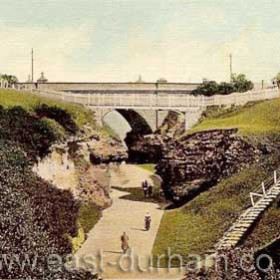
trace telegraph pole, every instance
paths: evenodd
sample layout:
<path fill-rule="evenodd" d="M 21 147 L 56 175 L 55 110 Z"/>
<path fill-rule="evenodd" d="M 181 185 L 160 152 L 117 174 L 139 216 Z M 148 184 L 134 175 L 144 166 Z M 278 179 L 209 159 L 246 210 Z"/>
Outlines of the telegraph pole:
<path fill-rule="evenodd" d="M 232 81 L 233 75 L 232 59 L 232 55 L 231 52 L 229 56 L 230 58 L 230 83 Z"/>
<path fill-rule="evenodd" d="M 34 78 L 34 54 L 33 49 L 32 47 L 31 54 L 31 80 L 33 84 Z"/>

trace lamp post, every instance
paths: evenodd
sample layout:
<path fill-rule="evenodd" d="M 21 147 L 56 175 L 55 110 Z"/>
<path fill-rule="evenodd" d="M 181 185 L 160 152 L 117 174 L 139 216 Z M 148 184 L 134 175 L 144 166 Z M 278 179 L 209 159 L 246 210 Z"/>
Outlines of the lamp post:
<path fill-rule="evenodd" d="M 33 49 L 32 47 L 31 54 L 31 80 L 33 84 L 34 81 L 34 54 Z"/>
<path fill-rule="evenodd" d="M 230 82 L 232 82 L 233 73 L 232 60 L 232 56 L 231 52 L 229 56 L 230 58 Z"/>

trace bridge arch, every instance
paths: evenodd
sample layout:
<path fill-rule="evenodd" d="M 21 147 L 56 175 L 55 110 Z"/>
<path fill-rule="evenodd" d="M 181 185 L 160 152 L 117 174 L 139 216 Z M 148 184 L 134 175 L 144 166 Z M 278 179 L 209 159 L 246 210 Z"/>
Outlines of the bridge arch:
<path fill-rule="evenodd" d="M 104 124 L 106 116 L 112 112 L 116 112 L 121 115 L 131 128 L 131 132 L 135 133 L 136 134 L 140 134 L 144 135 L 149 134 L 153 132 L 153 129 L 145 117 L 140 113 L 135 110 L 129 109 L 110 109 L 112 110 L 107 110 L 101 117 L 101 123 Z"/>

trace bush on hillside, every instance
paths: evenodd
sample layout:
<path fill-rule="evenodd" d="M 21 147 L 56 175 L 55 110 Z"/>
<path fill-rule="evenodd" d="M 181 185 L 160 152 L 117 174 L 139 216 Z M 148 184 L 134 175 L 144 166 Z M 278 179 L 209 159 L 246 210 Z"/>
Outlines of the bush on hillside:
<path fill-rule="evenodd" d="M 20 107 L 15 107 L 8 109 L 6 109 L 0 106 L 0 139 L 13 142 L 20 147 L 27 153 L 30 159 L 35 160 L 38 156 L 41 157 L 45 156 L 48 152 L 50 146 L 56 141 L 56 137 L 48 124 L 44 121 L 33 115 L 32 115 L 22 108 Z"/>
<path fill-rule="evenodd" d="M 71 252 L 71 247 L 68 241 L 65 237 L 66 234 L 75 235 L 77 231 L 76 222 L 78 215 L 79 206 L 69 191 L 60 190 L 39 178 L 31 171 L 28 160 L 20 149 L 13 146 L 14 143 L 1 140 L 0 143 L 0 213 L 1 220 L 0 227 L 0 237 L 1 259 L 5 257 L 7 261 L 11 266 L 4 265 L 0 271 L 0 279 L 94 279 L 91 274 L 84 272 L 51 271 L 47 266 L 47 258 L 52 254 L 57 254 L 63 258 Z M 31 263 L 35 262 L 36 266 L 27 265 L 22 269 L 20 266 L 26 257 L 30 258 Z"/>
<path fill-rule="evenodd" d="M 44 104 L 37 106 L 35 109 L 35 111 L 40 118 L 46 117 L 54 120 L 60 124 L 65 130 L 71 134 L 73 134 L 77 133 L 78 129 L 77 125 L 75 123 L 72 119 L 70 114 L 66 111 L 58 107 L 54 106 L 49 106 L 45 104 Z"/>

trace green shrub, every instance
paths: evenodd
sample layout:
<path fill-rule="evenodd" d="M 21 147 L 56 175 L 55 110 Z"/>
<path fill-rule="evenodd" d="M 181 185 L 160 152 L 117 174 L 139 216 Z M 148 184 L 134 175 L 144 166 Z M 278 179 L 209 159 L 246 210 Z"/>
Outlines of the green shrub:
<path fill-rule="evenodd" d="M 54 133 L 51 129 L 49 125 L 44 121 L 39 119 L 22 108 L 20 107 L 14 107 L 9 109 L 5 109 L 2 107 L 0 107 L 0 139 L 13 142 L 24 150 L 32 160 L 35 160 L 38 156 L 43 157 L 48 153 L 49 148 L 57 139 Z"/>
<path fill-rule="evenodd" d="M 54 134 L 57 140 L 61 141 L 61 140 L 65 139 L 66 135 L 66 132 L 64 128 L 58 123 L 55 120 L 44 117 L 41 120 L 46 123 Z"/>
<path fill-rule="evenodd" d="M 0 271 L 0 279 L 44 279 L 93 279 L 93 276 L 82 271 L 71 272 L 63 271 L 55 273 L 47 270 L 46 263 L 46 258 L 51 254 L 57 254 L 63 257 L 72 252 L 71 244 L 65 235 L 77 236 L 77 231 L 76 222 L 78 218 L 79 206 L 69 191 L 60 190 L 39 178 L 31 171 L 28 160 L 20 149 L 15 147 L 12 142 L 6 142 L 2 140 L 0 142 L 0 214 L 1 220 L 0 233 L 1 255 L 6 254 L 8 261 L 14 260 L 15 253 L 22 261 L 27 254 L 30 258 L 37 256 L 37 264 L 32 271 L 28 265 L 22 271 L 19 266 L 15 265 L 9 271 L 5 266 Z"/>
<path fill-rule="evenodd" d="M 84 231 L 86 233 L 88 233 L 94 226 L 97 223 L 101 216 L 101 208 L 96 205 L 93 203 L 89 202 L 87 203 L 83 203 L 79 209 L 78 220 L 81 227 Z"/>
<path fill-rule="evenodd" d="M 56 106 L 49 106 L 45 104 L 43 104 L 36 107 L 35 106 L 35 111 L 37 115 L 41 118 L 45 117 L 54 120 L 62 126 L 65 130 L 71 134 L 76 134 L 78 130 L 78 128 L 74 121 L 72 119 L 71 115 L 65 110 Z"/>

